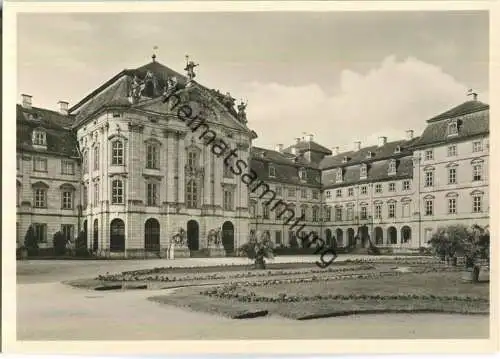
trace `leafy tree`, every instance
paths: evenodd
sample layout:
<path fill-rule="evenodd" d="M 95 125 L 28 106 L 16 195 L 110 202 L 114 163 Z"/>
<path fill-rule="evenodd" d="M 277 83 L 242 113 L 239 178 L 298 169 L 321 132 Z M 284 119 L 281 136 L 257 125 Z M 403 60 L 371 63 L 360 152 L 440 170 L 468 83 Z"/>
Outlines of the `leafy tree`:
<path fill-rule="evenodd" d="M 66 252 L 66 246 L 68 242 L 64 235 L 61 231 L 58 231 L 54 234 L 53 239 L 53 246 L 55 255 L 59 256 L 60 255 L 64 255 Z"/>
<path fill-rule="evenodd" d="M 34 229 L 32 225 L 30 225 L 26 233 L 24 240 L 24 246 L 26 249 L 28 253 L 28 255 L 35 255 L 38 251 L 39 246 L 38 245 L 37 238 L 36 240 Z"/>
<path fill-rule="evenodd" d="M 248 242 L 240 247 L 240 252 L 249 259 L 254 260 L 255 268 L 258 269 L 265 269 L 266 267 L 265 258 L 270 259 L 274 258 L 274 251 L 273 253 L 274 245 L 272 242 L 268 231 L 262 233 L 251 230 Z"/>
<path fill-rule="evenodd" d="M 87 239 L 84 231 L 80 231 L 75 241 L 75 251 L 77 256 L 85 256 L 89 254 L 87 246 Z"/>
<path fill-rule="evenodd" d="M 463 253 L 465 242 L 469 236 L 469 232 L 467 227 L 463 225 L 453 225 L 445 227 L 439 227 L 428 242 L 434 250 L 435 254 L 440 257 L 442 261 L 451 260 L 453 265 L 456 265 L 457 261 L 457 255 Z"/>

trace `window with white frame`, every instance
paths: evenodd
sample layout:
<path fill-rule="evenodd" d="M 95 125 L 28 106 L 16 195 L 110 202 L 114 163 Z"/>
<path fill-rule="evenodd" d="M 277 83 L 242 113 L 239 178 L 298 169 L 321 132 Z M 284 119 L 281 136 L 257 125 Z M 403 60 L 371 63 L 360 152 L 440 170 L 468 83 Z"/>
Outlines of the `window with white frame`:
<path fill-rule="evenodd" d="M 301 190 L 301 198 L 303 199 L 307 199 L 307 189 L 303 188 Z"/>
<path fill-rule="evenodd" d="M 196 152 L 194 151 L 189 151 L 187 154 L 187 165 L 190 170 L 193 170 L 197 168 L 197 163 L 198 157 Z"/>
<path fill-rule="evenodd" d="M 367 166 L 366 164 L 362 164 L 360 168 L 360 177 L 361 179 L 365 179 L 367 176 Z"/>
<path fill-rule="evenodd" d="M 93 161 L 93 170 L 95 171 L 99 170 L 100 158 L 99 147 L 95 145 L 93 153 L 94 154 Z"/>
<path fill-rule="evenodd" d="M 304 181 L 307 179 L 307 173 L 305 169 L 304 168 L 300 168 L 302 169 L 299 169 L 299 178 Z"/>
<path fill-rule="evenodd" d="M 367 207 L 365 206 L 361 206 L 360 211 L 360 219 L 365 220 L 367 219 Z"/>
<path fill-rule="evenodd" d="M 337 168 L 336 177 L 336 182 L 342 182 L 343 180 L 343 171 L 340 167 L 338 170 Z"/>
<path fill-rule="evenodd" d="M 270 218 L 270 214 L 269 207 L 267 204 L 268 203 L 263 203 L 262 206 L 263 219 L 268 219 Z"/>
<path fill-rule="evenodd" d="M 329 206 L 325 206 L 324 209 L 324 220 L 328 222 L 331 221 L 331 208 Z"/>
<path fill-rule="evenodd" d="M 234 206 L 233 191 L 230 189 L 225 189 L 224 192 L 224 210 L 227 211 L 232 211 L 234 210 Z"/>
<path fill-rule="evenodd" d="M 434 213 L 434 202 L 433 198 L 428 198 L 424 200 L 425 211 L 425 215 L 428 216 L 432 216 Z"/>
<path fill-rule="evenodd" d="M 269 166 L 269 177 L 273 177 L 272 178 L 276 177 L 276 171 L 275 167 L 271 166 Z"/>
<path fill-rule="evenodd" d="M 32 226 L 33 224 L 34 235 L 37 243 L 46 243 L 47 241 L 47 224 L 43 223 L 33 223 Z"/>
<path fill-rule="evenodd" d="M 44 146 L 48 145 L 47 144 L 46 137 L 46 132 L 43 130 L 39 129 L 33 131 L 33 138 L 32 136 L 33 145 Z"/>
<path fill-rule="evenodd" d="M 472 197 L 473 207 L 472 209 L 473 213 L 481 213 L 482 211 L 482 195 L 478 194 L 474 194 Z"/>
<path fill-rule="evenodd" d="M 449 135 L 447 136 L 456 135 L 458 134 L 458 122 L 455 120 L 453 120 L 449 122 L 448 127 L 447 133 Z"/>
<path fill-rule="evenodd" d="M 456 172 L 457 172 L 455 167 L 453 167 L 448 169 L 448 184 L 455 184 L 457 183 L 457 179 Z"/>
<path fill-rule="evenodd" d="M 307 219 L 307 206 L 302 206 L 301 209 L 301 217 L 305 219 L 306 221 Z"/>
<path fill-rule="evenodd" d="M 326 198 L 329 199 L 331 198 L 331 191 L 326 191 Z"/>
<path fill-rule="evenodd" d="M 377 219 L 381 219 L 382 217 L 382 205 L 380 204 L 376 204 L 374 208 L 374 217 Z"/>
<path fill-rule="evenodd" d="M 481 140 L 477 140 L 472 142 L 472 152 L 482 152 L 483 150 L 483 145 Z"/>
<path fill-rule="evenodd" d="M 123 181 L 119 179 L 114 179 L 116 180 L 112 180 L 112 204 L 124 204 L 124 188 Z"/>
<path fill-rule="evenodd" d="M 312 198 L 315 199 L 319 199 L 319 191 L 317 190 L 312 190 Z"/>
<path fill-rule="evenodd" d="M 146 163 L 146 168 L 149 169 L 159 169 L 160 167 L 160 156 L 159 145 L 156 143 L 150 143 L 146 144 L 146 156 L 147 154 Z"/>
<path fill-rule="evenodd" d="M 319 208 L 315 206 L 316 207 L 312 207 L 312 221 L 315 222 L 319 222 Z"/>
<path fill-rule="evenodd" d="M 72 209 L 73 207 L 73 191 L 67 188 L 62 190 L 62 209 Z"/>
<path fill-rule="evenodd" d="M 113 142 L 112 143 L 112 159 L 111 164 L 117 166 L 123 166 L 125 162 L 124 159 L 124 146 L 122 141 L 121 140 L 117 140 Z"/>
<path fill-rule="evenodd" d="M 392 182 L 388 184 L 388 191 L 391 192 L 395 192 L 395 189 L 396 187 L 394 182 Z"/>
<path fill-rule="evenodd" d="M 350 197 L 354 196 L 354 189 L 352 188 L 348 188 L 348 196 Z"/>
<path fill-rule="evenodd" d="M 389 204 L 388 202 L 388 217 L 391 218 L 395 218 L 396 210 L 396 204 L 394 202 L 390 202 Z"/>
<path fill-rule="evenodd" d="M 70 160 L 62 160 L 61 163 L 62 174 L 69 175 L 74 175 L 75 173 L 75 166 L 74 161 Z"/>
<path fill-rule="evenodd" d="M 148 182 L 147 185 L 147 205 L 150 206 L 158 206 L 159 204 L 159 199 L 158 201 L 159 193 L 159 187 L 157 183 L 153 182 Z"/>
<path fill-rule="evenodd" d="M 34 187 L 34 207 L 37 208 L 47 208 L 47 188 L 38 187 Z"/>
<path fill-rule="evenodd" d="M 473 181 L 481 181 L 482 179 L 483 168 L 482 163 L 474 163 L 473 166 Z"/>
<path fill-rule="evenodd" d="M 404 180 L 402 185 L 403 189 L 403 191 L 407 191 L 411 189 L 411 184 L 410 180 Z"/>
<path fill-rule="evenodd" d="M 353 220 L 354 216 L 354 209 L 352 205 L 348 205 L 346 209 L 346 219 L 349 220 Z"/>
<path fill-rule="evenodd" d="M 366 195 L 367 193 L 367 186 L 361 186 L 361 195 Z"/>
<path fill-rule="evenodd" d="M 401 147 L 400 146 L 396 146 L 395 151 L 395 153 L 400 153 L 401 151 Z"/>
<path fill-rule="evenodd" d="M 46 158 L 38 157 L 34 157 L 34 171 L 41 172 L 47 172 L 47 160 Z"/>
<path fill-rule="evenodd" d="M 233 168 L 233 160 L 234 159 L 230 158 L 228 160 L 227 158 L 227 163 L 226 165 L 226 160 L 223 161 L 223 177 L 226 178 L 232 178 L 234 177 Z"/>
<path fill-rule="evenodd" d="M 396 160 L 391 160 L 389 163 L 388 173 L 389 175 L 397 173 L 396 172 Z"/>
<path fill-rule="evenodd" d="M 434 186 L 434 172 L 431 170 L 429 170 L 425 172 L 425 181 L 424 186 L 426 187 L 430 187 Z"/>
<path fill-rule="evenodd" d="M 85 184 L 82 188 L 82 204 L 84 208 L 87 206 L 88 202 L 88 188 Z"/>
<path fill-rule="evenodd" d="M 375 187 L 375 193 L 382 193 L 382 184 L 376 184 Z"/>
<path fill-rule="evenodd" d="M 193 179 L 192 179 L 187 183 L 186 190 L 186 204 L 188 208 L 197 208 L 198 206 L 198 187 L 197 182 Z"/>
<path fill-rule="evenodd" d="M 457 145 L 455 144 L 451 145 L 450 144 L 447 148 L 447 156 L 450 157 L 457 156 Z"/>
<path fill-rule="evenodd" d="M 95 182 L 93 186 L 93 206 L 98 206 L 99 204 L 99 198 L 100 200 L 99 191 L 99 182 Z"/>
<path fill-rule="evenodd" d="M 281 245 L 282 241 L 282 232 L 280 231 L 275 231 L 275 244 L 277 245 Z"/>
<path fill-rule="evenodd" d="M 456 198 L 448 198 L 448 214 L 455 214 L 457 213 L 456 202 Z"/>
<path fill-rule="evenodd" d="M 289 187 L 288 190 L 288 197 L 296 197 L 296 188 L 294 187 Z"/>
<path fill-rule="evenodd" d="M 434 158 L 434 154 L 432 149 L 428 150 L 426 150 L 424 154 L 424 157 L 426 161 L 433 160 Z"/>
<path fill-rule="evenodd" d="M 83 158 L 82 165 L 83 173 L 88 173 L 89 167 L 89 159 L 88 152 L 86 149 L 83 153 Z"/>
<path fill-rule="evenodd" d="M 342 197 L 342 189 L 337 189 L 336 192 L 336 196 L 337 198 Z"/>
<path fill-rule="evenodd" d="M 282 187 L 280 186 L 276 186 L 275 190 L 276 194 L 276 195 L 281 197 L 282 195 Z"/>
<path fill-rule="evenodd" d="M 70 224 L 61 224 L 61 231 L 64 237 L 67 242 L 71 242 L 74 238 L 74 225 Z"/>
<path fill-rule="evenodd" d="M 409 217 L 410 217 L 410 202 L 408 201 L 406 201 L 402 203 L 402 217 L 406 218 Z"/>
<path fill-rule="evenodd" d="M 338 206 L 339 207 L 335 207 L 335 221 L 342 221 L 342 207 Z"/>

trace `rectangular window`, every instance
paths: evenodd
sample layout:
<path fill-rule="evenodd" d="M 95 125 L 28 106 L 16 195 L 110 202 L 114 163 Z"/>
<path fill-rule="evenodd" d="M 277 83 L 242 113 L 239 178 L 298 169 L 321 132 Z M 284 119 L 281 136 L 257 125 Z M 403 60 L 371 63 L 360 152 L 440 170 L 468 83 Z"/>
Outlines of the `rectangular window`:
<path fill-rule="evenodd" d="M 451 214 L 456 214 L 456 199 L 454 198 L 449 198 L 448 201 L 448 213 Z"/>
<path fill-rule="evenodd" d="M 280 231 L 275 231 L 275 243 L 276 245 L 280 245 L 282 242 L 282 232 Z"/>
<path fill-rule="evenodd" d="M 265 204 L 264 203 L 262 207 L 263 211 L 263 219 L 269 219 L 269 207 Z M 226 201 L 225 202 L 226 204 Z"/>
<path fill-rule="evenodd" d="M 100 159 L 99 148 L 100 147 L 95 147 L 94 150 L 93 166 L 93 170 L 95 171 L 99 170 Z"/>
<path fill-rule="evenodd" d="M 230 190 L 225 190 L 224 193 L 224 210 L 228 211 L 232 211 L 233 209 L 233 192 Z M 269 210 L 267 209 L 267 217 L 264 218 L 269 218 Z M 265 207 L 268 208 L 267 206 Z"/>
<path fill-rule="evenodd" d="M 382 206 L 380 204 L 376 204 L 378 205 L 375 205 L 375 218 L 379 219 L 382 218 Z"/>
<path fill-rule="evenodd" d="M 270 166 L 269 169 L 269 177 L 274 177 L 272 178 L 276 177 L 276 169 L 274 167 Z"/>
<path fill-rule="evenodd" d="M 404 182 L 403 180 L 403 190 L 406 191 L 410 190 L 411 188 L 411 182 L 409 180 L 405 180 Z"/>
<path fill-rule="evenodd" d="M 336 197 L 342 197 L 342 189 L 337 189 L 336 192 Z"/>
<path fill-rule="evenodd" d="M 73 161 L 69 160 L 62 160 L 62 165 L 61 163 L 62 169 L 62 174 L 70 175 L 74 175 L 75 173 L 75 165 Z"/>
<path fill-rule="evenodd" d="M 448 173 L 448 184 L 456 184 L 456 168 L 449 168 Z"/>
<path fill-rule="evenodd" d="M 430 161 L 428 160 L 433 160 L 434 158 L 433 154 L 433 150 L 426 150 L 425 153 L 425 160 Z"/>
<path fill-rule="evenodd" d="M 87 206 L 88 200 L 88 188 L 87 186 L 83 186 L 82 191 L 83 196 L 82 203 L 83 201 L 82 205 L 85 207 Z"/>
<path fill-rule="evenodd" d="M 389 187 L 388 191 L 391 192 L 395 192 L 395 183 L 389 183 Z"/>
<path fill-rule="evenodd" d="M 315 199 L 319 199 L 319 191 L 317 190 L 313 190 L 312 193 L 312 198 Z"/>
<path fill-rule="evenodd" d="M 74 225 L 70 224 L 62 224 L 61 227 L 61 231 L 63 234 L 67 242 L 72 242 L 74 238 Z"/>
<path fill-rule="evenodd" d="M 478 213 L 482 212 L 482 197 L 480 196 L 473 196 L 473 213 Z"/>
<path fill-rule="evenodd" d="M 43 172 L 47 172 L 47 159 L 38 157 L 35 157 L 34 160 L 34 171 Z"/>
<path fill-rule="evenodd" d="M 433 209 L 433 201 L 432 199 L 428 199 L 426 200 L 425 201 L 425 215 L 430 216 L 432 216 L 434 212 Z"/>
<path fill-rule="evenodd" d="M 319 220 L 319 209 L 317 207 L 313 207 L 312 210 L 312 221 L 314 222 L 318 222 Z"/>
<path fill-rule="evenodd" d="M 330 191 L 326 191 L 326 198 L 329 199 L 331 198 L 331 192 Z"/>
<path fill-rule="evenodd" d="M 159 150 L 157 145 L 155 144 L 148 144 L 147 147 L 147 155 L 146 168 L 151 169 L 159 169 Z"/>
<path fill-rule="evenodd" d="M 65 209 L 72 209 L 73 207 L 73 191 L 69 191 L 67 190 L 62 192 L 62 208 Z"/>
<path fill-rule="evenodd" d="M 354 189 L 352 188 L 348 188 L 348 196 L 350 197 L 354 196 Z"/>
<path fill-rule="evenodd" d="M 331 208 L 329 207 L 325 207 L 324 210 L 324 220 L 328 222 L 331 221 Z"/>
<path fill-rule="evenodd" d="M 432 171 L 428 171 L 426 172 L 425 173 L 425 187 L 432 187 L 434 184 L 434 173 Z"/>
<path fill-rule="evenodd" d="M 99 183 L 94 183 L 93 188 L 93 206 L 98 206 L 99 202 Z"/>
<path fill-rule="evenodd" d="M 478 181 L 482 180 L 482 164 L 474 164 L 473 167 L 473 181 Z"/>
<path fill-rule="evenodd" d="M 232 159 L 228 159 L 227 164 L 225 163 L 226 161 L 223 162 L 223 177 L 226 178 L 233 178 L 234 176 L 234 174 L 232 170 L 231 170 L 233 167 L 233 163 Z"/>
<path fill-rule="evenodd" d="M 391 218 L 395 218 L 396 208 L 396 207 L 395 203 L 389 203 L 388 206 L 388 217 Z"/>
<path fill-rule="evenodd" d="M 449 145 L 447 149 L 447 153 L 448 157 L 452 157 L 457 155 L 457 146 L 455 145 Z"/>
<path fill-rule="evenodd" d="M 305 219 L 306 221 L 307 219 L 307 210 L 305 206 L 301 207 L 301 217 Z"/>
<path fill-rule="evenodd" d="M 47 224 L 43 223 L 33 223 L 34 234 L 37 242 L 40 243 L 46 243 L 47 241 Z"/>
<path fill-rule="evenodd" d="M 382 191 L 382 185 L 380 184 L 376 184 L 375 187 L 375 192 L 377 193 L 381 193 Z"/>
<path fill-rule="evenodd" d="M 483 150 L 483 148 L 482 141 L 474 141 L 472 144 L 473 148 L 472 151 L 475 152 L 482 152 Z"/>
<path fill-rule="evenodd" d="M 282 195 L 282 187 L 280 186 L 276 186 L 275 191 L 277 196 L 281 197 Z"/>
<path fill-rule="evenodd" d="M 360 212 L 360 219 L 365 220 L 367 219 L 367 208 L 366 206 L 362 206 Z"/>
<path fill-rule="evenodd" d="M 288 190 L 288 197 L 296 197 L 296 191 L 295 187 L 289 187 Z"/>
<path fill-rule="evenodd" d="M 47 190 L 42 188 L 38 188 L 34 190 L 34 207 L 37 208 L 46 208 L 47 206 Z"/>
<path fill-rule="evenodd" d="M 361 189 L 361 193 L 362 195 L 366 195 L 367 193 L 367 186 L 362 186 Z"/>
<path fill-rule="evenodd" d="M 340 207 L 336 207 L 335 210 L 335 221 L 342 221 L 342 208 Z"/>
<path fill-rule="evenodd" d="M 307 190 L 305 189 L 301 189 L 301 198 L 306 199 L 307 197 Z"/>
<path fill-rule="evenodd" d="M 406 202 L 402 203 L 402 216 L 405 217 L 405 218 L 410 216 L 410 204 L 409 202 Z"/>
<path fill-rule="evenodd" d="M 147 183 L 147 205 L 150 206 L 157 206 L 158 204 L 158 185 L 155 183 Z"/>
<path fill-rule="evenodd" d="M 347 220 L 352 221 L 354 217 L 354 210 L 352 206 L 348 206 L 346 212 L 346 214 Z"/>

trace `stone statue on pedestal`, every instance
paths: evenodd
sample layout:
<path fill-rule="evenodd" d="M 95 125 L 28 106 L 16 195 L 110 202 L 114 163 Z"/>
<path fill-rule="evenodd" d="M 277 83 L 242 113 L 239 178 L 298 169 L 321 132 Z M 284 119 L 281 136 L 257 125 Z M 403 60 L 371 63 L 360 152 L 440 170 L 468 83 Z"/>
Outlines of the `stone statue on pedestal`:
<path fill-rule="evenodd" d="M 243 99 L 237 107 L 238 109 L 237 115 L 238 113 L 238 119 L 241 121 L 239 122 L 245 123 L 247 122 L 246 113 L 246 109 L 248 102 L 243 102 Z"/>
<path fill-rule="evenodd" d="M 186 234 L 185 230 L 181 227 L 173 236 L 173 240 L 176 247 L 185 247 L 187 246 L 186 239 L 185 241 Z"/>
<path fill-rule="evenodd" d="M 196 75 L 194 71 L 194 68 L 198 66 L 199 66 L 199 64 L 195 64 L 193 61 L 189 60 L 189 56 L 187 54 L 186 57 L 186 67 L 183 69 L 186 71 L 188 79 L 188 83 L 189 83 L 194 79 Z"/>

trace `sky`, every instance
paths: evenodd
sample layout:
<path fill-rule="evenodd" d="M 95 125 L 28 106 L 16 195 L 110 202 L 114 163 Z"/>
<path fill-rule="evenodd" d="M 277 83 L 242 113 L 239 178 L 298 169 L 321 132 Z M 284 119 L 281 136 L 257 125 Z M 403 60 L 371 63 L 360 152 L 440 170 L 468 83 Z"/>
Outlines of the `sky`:
<path fill-rule="evenodd" d="M 362 141 L 363 146 L 375 144 L 379 136 L 387 136 L 389 141 L 402 139 L 409 128 L 419 135 L 425 127 L 427 119 L 469 99 L 466 94 L 470 87 L 477 92 L 481 101 L 488 102 L 489 19 L 486 11 L 380 12 L 291 12 L 185 13 L 25 14 L 18 16 L 18 95 L 24 93 L 33 95 L 33 106 L 56 109 L 58 100 L 68 101 L 72 105 L 125 68 L 135 68 L 150 62 L 154 46 L 158 46 L 157 61 L 179 72 L 183 71 L 186 53 L 198 64 L 196 80 L 208 87 L 231 93 L 234 97 L 248 101 L 247 114 L 249 127 L 259 134 L 253 145 L 272 148 L 280 143 L 288 145 L 306 134 L 313 134 L 315 141 L 329 148 L 351 149 L 354 141 Z"/>

